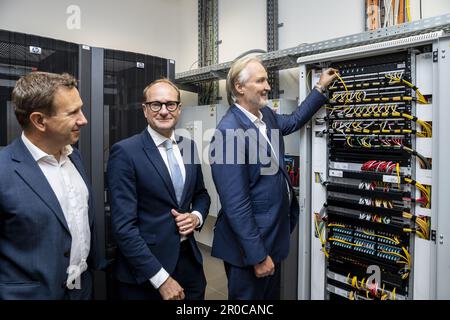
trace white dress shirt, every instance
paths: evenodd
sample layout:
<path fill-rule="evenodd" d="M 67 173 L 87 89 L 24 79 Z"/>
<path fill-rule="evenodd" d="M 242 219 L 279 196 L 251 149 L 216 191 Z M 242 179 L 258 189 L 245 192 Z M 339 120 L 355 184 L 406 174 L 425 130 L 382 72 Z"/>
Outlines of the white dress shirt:
<path fill-rule="evenodd" d="M 236 107 L 243 112 L 246 117 L 256 126 L 263 137 L 265 138 L 269 145 L 275 158 L 278 160 L 277 154 L 274 149 L 272 145 L 270 140 L 267 135 L 267 127 L 264 121 L 263 120 L 263 114 L 258 109 L 258 116 L 256 116 L 241 106 L 239 104 L 235 103 Z M 289 202 L 290 203 L 292 197 L 287 179 L 286 178 L 286 183 Z"/>
<path fill-rule="evenodd" d="M 70 144 L 62 150 L 59 163 L 54 156 L 46 153 L 32 143 L 23 132 L 21 137 L 23 142 L 42 171 L 57 198 L 62 210 L 71 235 L 70 265 L 67 271 L 69 274 L 67 280 L 67 286 L 72 285 L 78 281 L 81 274 L 87 270 L 87 260 L 90 249 L 90 243 L 91 235 L 89 226 L 88 211 L 89 191 L 83 179 L 69 157 L 73 150 Z"/>
<path fill-rule="evenodd" d="M 153 129 L 149 125 L 147 129 L 157 147 L 171 177 L 172 177 L 172 173 L 169 166 L 167 152 L 164 143 L 168 139 Z M 186 171 L 182 156 L 178 146 L 176 142 L 174 133 L 173 132 L 170 139 L 173 143 L 173 152 L 176 159 L 178 163 L 182 176 L 184 183 L 186 178 Z M 167 279 L 169 275 L 165 269 L 161 267 L 160 271 L 149 280 L 157 290 Z M 197 211 L 190 212 L 196 215 L 199 219 L 199 228 L 203 223 L 203 219 L 201 214 Z M 181 236 L 180 241 L 183 241 L 187 240 L 187 236 Z"/>

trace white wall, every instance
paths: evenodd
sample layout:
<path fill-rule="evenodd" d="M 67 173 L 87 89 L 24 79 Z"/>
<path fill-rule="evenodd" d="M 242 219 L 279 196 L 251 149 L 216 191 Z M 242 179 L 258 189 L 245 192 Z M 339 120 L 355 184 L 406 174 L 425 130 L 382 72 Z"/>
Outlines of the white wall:
<path fill-rule="evenodd" d="M 297 46 L 303 43 L 310 43 L 364 31 L 364 1 L 360 0 L 342 0 L 338 1 L 320 0 L 311 1 L 303 0 L 279 0 L 279 22 L 285 25 L 279 29 L 279 43 L 280 49 L 283 49 Z"/>

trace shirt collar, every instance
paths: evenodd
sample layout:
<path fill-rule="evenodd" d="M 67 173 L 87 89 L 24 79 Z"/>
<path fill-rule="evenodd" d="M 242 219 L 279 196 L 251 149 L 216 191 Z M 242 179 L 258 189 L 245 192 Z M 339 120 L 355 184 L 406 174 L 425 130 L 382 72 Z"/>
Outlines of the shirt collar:
<path fill-rule="evenodd" d="M 152 138 L 156 146 L 158 147 L 164 143 L 168 138 L 162 135 L 156 131 L 148 125 L 147 128 L 147 130 Z M 176 144 L 175 135 L 173 131 L 170 138 L 174 144 Z"/>
<path fill-rule="evenodd" d="M 259 122 L 264 123 L 262 119 L 263 117 L 263 116 L 260 110 L 258 110 L 258 116 L 256 116 L 241 106 L 239 104 L 235 103 L 236 107 L 244 113 L 249 119 L 252 123 L 257 123 Z"/>
<path fill-rule="evenodd" d="M 31 142 L 25 135 L 23 131 L 21 137 L 21 138 L 26 147 L 32 155 L 33 159 L 37 162 L 42 159 L 48 157 L 55 157 L 52 155 L 50 155 L 43 151 L 38 147 Z M 61 153 L 62 156 L 69 156 L 73 151 L 73 150 L 72 146 L 68 145 L 63 148 L 63 149 Z"/>

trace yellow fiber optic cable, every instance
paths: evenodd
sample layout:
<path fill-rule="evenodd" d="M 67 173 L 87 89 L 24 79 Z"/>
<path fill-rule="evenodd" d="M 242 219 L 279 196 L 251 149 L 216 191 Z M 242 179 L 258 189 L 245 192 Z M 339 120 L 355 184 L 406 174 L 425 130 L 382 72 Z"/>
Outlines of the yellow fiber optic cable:
<path fill-rule="evenodd" d="M 318 235 L 320 241 L 322 245 L 322 250 L 326 258 L 330 257 L 327 251 L 325 246 L 326 242 L 327 241 L 323 240 L 321 232 L 320 233 L 319 228 L 317 220 L 317 216 L 315 214 L 314 220 L 315 218 L 315 225 L 316 231 Z"/>

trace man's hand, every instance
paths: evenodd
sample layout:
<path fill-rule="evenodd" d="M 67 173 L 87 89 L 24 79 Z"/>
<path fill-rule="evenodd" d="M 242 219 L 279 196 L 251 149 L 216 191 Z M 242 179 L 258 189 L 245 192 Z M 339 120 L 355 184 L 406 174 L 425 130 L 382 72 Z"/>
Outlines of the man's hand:
<path fill-rule="evenodd" d="M 160 294 L 164 301 L 165 300 L 182 300 L 185 298 L 184 289 L 180 286 L 178 282 L 171 277 L 169 276 L 165 282 L 158 289 Z"/>
<path fill-rule="evenodd" d="M 190 213 L 180 213 L 178 212 L 174 209 L 171 210 L 173 216 L 175 217 L 175 221 L 177 225 L 180 235 L 186 236 L 193 232 L 200 222 L 198 216 L 194 214 Z"/>
<path fill-rule="evenodd" d="M 324 71 L 323 71 L 317 84 L 322 87 L 326 89 L 335 79 L 337 79 L 338 70 L 337 69 L 329 68 Z"/>
<path fill-rule="evenodd" d="M 275 266 L 270 256 L 267 256 L 265 260 L 262 262 L 258 264 L 254 265 L 254 268 L 255 276 L 259 278 L 264 277 L 271 275 L 273 275 L 275 271 Z"/>

